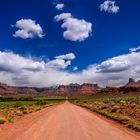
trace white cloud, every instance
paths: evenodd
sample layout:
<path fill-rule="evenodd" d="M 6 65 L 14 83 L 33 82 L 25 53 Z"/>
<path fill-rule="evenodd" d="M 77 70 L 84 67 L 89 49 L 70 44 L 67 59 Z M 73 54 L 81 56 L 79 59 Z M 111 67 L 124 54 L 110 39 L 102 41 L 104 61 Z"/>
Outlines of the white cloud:
<path fill-rule="evenodd" d="M 101 82 L 99 77 L 102 76 L 102 85 L 108 85 L 117 86 L 124 85 L 128 80 L 128 78 L 132 78 L 131 77 L 135 79 L 139 79 L 140 77 L 140 65 L 139 67 L 140 59 L 140 53 L 138 52 L 133 52 L 135 53 L 131 53 L 111 58 L 105 61 L 98 65 L 94 66 L 91 67 L 91 70 L 94 70 L 96 74 L 96 76 L 99 76 L 96 80 Z M 103 82 L 104 81 L 106 82 Z"/>
<path fill-rule="evenodd" d="M 49 61 L 46 65 L 47 67 L 51 68 L 60 69 L 64 69 L 68 67 L 70 64 L 71 66 L 71 60 L 75 59 L 75 55 L 72 53 L 68 53 L 70 54 L 56 56 L 54 60 Z"/>
<path fill-rule="evenodd" d="M 35 71 L 39 70 L 44 68 L 44 62 L 40 62 L 42 63 L 36 61 L 36 62 L 34 61 L 30 58 L 25 58 L 19 55 L 15 54 L 11 52 L 0 52 L 0 71 L 4 71 L 15 72 L 19 71 L 21 69 L 31 69 Z"/>
<path fill-rule="evenodd" d="M 120 57 L 116 57 L 114 58 L 113 58 L 109 60 L 102 62 L 101 64 L 97 66 L 97 70 L 100 72 L 106 72 L 104 73 L 108 72 L 106 73 L 120 72 L 126 70 L 127 68 L 128 70 L 129 64 L 125 59 L 124 61 L 120 60 Z"/>
<path fill-rule="evenodd" d="M 70 14 L 72 13 L 63 13 L 59 15 L 56 15 L 54 18 L 57 22 L 63 20 L 63 24 L 60 26 L 64 29 L 66 29 L 66 31 L 64 31 L 63 36 L 65 39 L 73 41 L 79 41 L 79 42 L 83 41 L 91 35 L 92 31 L 92 25 L 91 23 L 84 20 L 85 19 L 79 19 L 75 18 Z"/>
<path fill-rule="evenodd" d="M 66 6 L 62 3 L 58 3 L 60 4 L 57 4 L 55 8 L 58 10 L 64 10 L 62 9 Z"/>
<path fill-rule="evenodd" d="M 73 53 L 69 53 L 69 54 L 57 56 L 54 58 L 59 59 L 71 60 L 75 59 L 75 55 Z"/>
<path fill-rule="evenodd" d="M 71 66 L 71 61 L 66 61 L 62 59 L 57 59 L 50 61 L 45 65 L 50 68 L 60 69 L 64 69 L 68 67 L 70 64 Z"/>
<path fill-rule="evenodd" d="M 130 48 L 129 50 L 131 53 L 136 52 L 140 50 L 140 46 L 139 46 L 135 48 Z"/>
<path fill-rule="evenodd" d="M 54 18 L 57 22 L 63 20 L 67 20 L 67 19 L 72 17 L 71 13 L 63 13 L 59 15 L 56 15 Z"/>
<path fill-rule="evenodd" d="M 52 60 L 48 60 L 50 61 L 46 62 L 42 60 L 35 60 L 35 59 L 31 57 L 27 58 L 11 52 L 0 52 L 0 81 L 6 83 L 13 85 L 24 86 L 31 86 L 42 87 L 51 86 L 59 84 L 79 83 L 79 84 L 87 82 L 92 83 L 97 83 L 101 86 L 118 86 L 126 84 L 129 78 L 131 77 L 139 81 L 140 77 L 140 52 L 135 52 L 114 57 L 102 62 L 103 63 L 97 64 L 92 64 L 87 67 L 87 68 L 77 72 L 72 71 L 72 72 L 68 71 L 67 68 L 71 63 L 72 60 L 75 59 L 75 55 L 72 53 L 64 55 L 57 56 Z"/>
<path fill-rule="evenodd" d="M 103 1 L 105 2 L 100 5 L 100 10 L 103 11 L 111 13 L 118 13 L 118 12 L 120 8 L 121 7 L 117 6 L 115 1 L 107 0 L 105 1 Z"/>
<path fill-rule="evenodd" d="M 79 70 L 78 69 L 78 67 L 76 65 L 74 68 L 73 66 L 73 71 Z"/>
<path fill-rule="evenodd" d="M 72 53 L 64 55 L 56 56 L 55 59 L 46 62 L 42 60 L 36 60 L 31 57 L 27 58 L 19 55 L 12 52 L 0 52 L 0 81 L 3 82 L 13 85 L 24 86 L 35 86 L 39 87 L 51 85 L 61 82 L 62 82 L 64 76 L 68 75 L 66 74 L 68 73 L 63 70 L 66 69 L 70 64 L 71 66 L 71 60 L 75 59 L 75 55 Z"/>
<path fill-rule="evenodd" d="M 36 37 L 43 38 L 44 34 L 43 35 L 43 31 L 40 25 L 36 23 L 37 22 L 31 19 L 22 19 L 18 21 L 17 20 L 15 27 L 19 28 L 15 33 L 13 36 L 16 37 L 23 38 L 21 39 L 34 38 Z"/>

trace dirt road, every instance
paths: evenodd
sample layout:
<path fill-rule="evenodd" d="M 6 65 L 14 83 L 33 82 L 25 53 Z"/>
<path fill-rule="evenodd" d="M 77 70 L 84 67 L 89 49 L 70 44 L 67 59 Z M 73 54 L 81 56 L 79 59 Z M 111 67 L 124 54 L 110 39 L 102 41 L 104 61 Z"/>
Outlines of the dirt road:
<path fill-rule="evenodd" d="M 80 107 L 73 105 L 68 102 L 63 103 L 63 104 L 48 108 L 38 112 L 30 114 L 16 121 L 15 123 L 10 125 L 8 124 L 1 126 L 0 127 L 0 140 L 140 140 L 140 136 L 138 136 L 135 134 L 122 127 L 116 127 L 116 124 L 112 123 L 111 122 L 101 118 L 89 111 Z"/>

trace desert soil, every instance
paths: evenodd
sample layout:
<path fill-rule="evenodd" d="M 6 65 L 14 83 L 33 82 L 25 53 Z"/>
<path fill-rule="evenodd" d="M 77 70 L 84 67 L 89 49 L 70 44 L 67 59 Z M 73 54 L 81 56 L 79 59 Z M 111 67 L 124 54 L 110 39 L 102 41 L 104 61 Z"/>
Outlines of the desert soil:
<path fill-rule="evenodd" d="M 140 135 L 136 133 L 134 133 L 130 131 L 126 128 L 122 127 L 111 121 L 109 121 L 87 110 L 72 104 L 67 101 L 62 104 L 50 107 L 47 108 L 37 112 L 27 115 L 26 116 L 16 120 L 13 124 L 5 124 L 0 126 L 0 140 L 140 140 Z"/>

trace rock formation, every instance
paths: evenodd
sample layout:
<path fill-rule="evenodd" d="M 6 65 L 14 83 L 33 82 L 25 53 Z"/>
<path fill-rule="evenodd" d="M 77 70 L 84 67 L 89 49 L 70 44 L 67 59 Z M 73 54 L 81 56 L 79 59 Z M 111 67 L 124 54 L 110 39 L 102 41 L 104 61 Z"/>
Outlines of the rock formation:
<path fill-rule="evenodd" d="M 125 85 L 128 86 L 130 86 L 135 83 L 135 80 L 133 78 L 129 78 L 129 82 Z"/>
<path fill-rule="evenodd" d="M 0 83 L 0 96 L 5 96 L 22 95 L 50 95 L 55 96 L 53 95 L 67 96 L 84 95 L 91 95 L 96 93 L 96 92 L 99 88 L 97 84 L 93 84 L 85 83 L 81 85 L 77 84 L 78 83 L 66 85 L 62 85 L 54 87 L 42 88 L 26 87 L 17 87 L 9 86 L 5 84 Z"/>
<path fill-rule="evenodd" d="M 96 93 L 96 92 L 99 88 L 97 84 L 91 84 L 85 83 L 81 85 L 80 85 L 76 83 L 75 84 L 63 85 L 61 85 L 56 88 L 50 88 L 43 91 L 42 93 L 48 95 L 46 94 L 53 95 L 60 95 L 67 96 L 82 95 L 91 95 Z"/>

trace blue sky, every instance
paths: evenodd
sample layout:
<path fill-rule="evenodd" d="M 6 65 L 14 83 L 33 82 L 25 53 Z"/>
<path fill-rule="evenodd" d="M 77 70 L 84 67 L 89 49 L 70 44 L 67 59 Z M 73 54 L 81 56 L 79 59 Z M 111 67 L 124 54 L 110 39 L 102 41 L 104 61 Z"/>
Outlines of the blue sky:
<path fill-rule="evenodd" d="M 139 28 L 140 22 L 140 2 L 137 0 L 124 1 L 120 0 L 113 1 L 113 0 L 70 0 L 72 1 L 64 0 L 34 0 L 12 0 L 2 0 L 0 3 L 0 15 L 1 19 L 0 34 L 1 39 L 0 42 L 0 81 L 13 85 L 24 86 L 37 86 L 41 87 L 59 84 L 68 84 L 72 82 L 83 83 L 83 82 L 98 83 L 103 86 L 108 85 L 118 86 L 122 85 L 127 81 L 130 76 L 138 80 L 139 80 L 139 68 L 138 63 L 139 63 L 140 27 Z M 136 72 L 132 70 L 132 66 L 135 66 Z M 126 60 L 119 58 L 128 56 Z M 132 62 L 135 57 L 138 62 Z M 44 79 L 41 84 L 40 81 L 41 79 Z M 117 58 L 114 63 L 114 57 Z M 33 79 L 33 75 L 37 76 Z M 58 78 L 54 77 L 55 74 Z M 123 72 L 126 73 L 124 76 Z"/>

